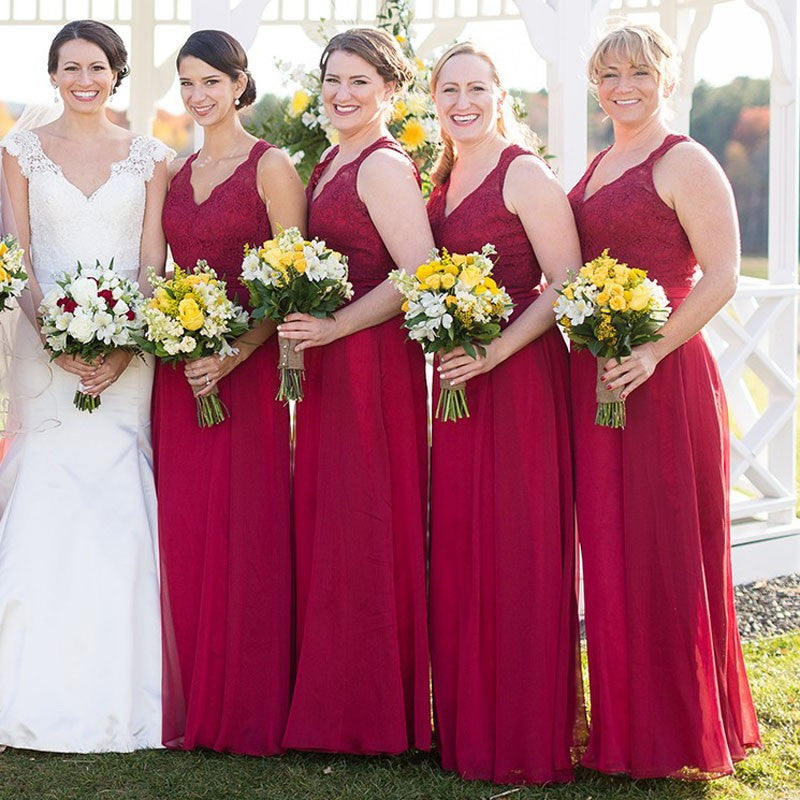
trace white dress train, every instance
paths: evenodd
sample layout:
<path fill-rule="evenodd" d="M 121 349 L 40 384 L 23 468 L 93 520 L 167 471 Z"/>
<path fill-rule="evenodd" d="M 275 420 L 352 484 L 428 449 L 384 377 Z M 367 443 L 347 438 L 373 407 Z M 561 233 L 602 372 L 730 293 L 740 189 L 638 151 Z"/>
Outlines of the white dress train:
<path fill-rule="evenodd" d="M 30 323 L 21 314 L 17 326 L 11 379 L 12 395 L 18 397 L 18 430 L 0 468 L 0 745 L 57 752 L 127 751 L 161 746 L 161 634 L 158 572 L 157 521 L 149 420 L 153 363 L 134 358 L 119 379 L 102 394 L 100 407 L 90 415 L 72 406 L 78 377 L 50 363 Z M 112 165 L 109 179 L 88 198 L 64 177 L 61 168 L 46 156 L 34 131 L 16 133 L 3 143 L 28 179 L 32 267 L 44 294 L 54 286 L 56 275 L 80 262 L 113 261 L 115 269 L 133 279 L 137 276 L 147 180 L 152 177 L 155 162 L 171 158 L 172 151 L 150 137 L 135 137 L 126 158 Z"/>

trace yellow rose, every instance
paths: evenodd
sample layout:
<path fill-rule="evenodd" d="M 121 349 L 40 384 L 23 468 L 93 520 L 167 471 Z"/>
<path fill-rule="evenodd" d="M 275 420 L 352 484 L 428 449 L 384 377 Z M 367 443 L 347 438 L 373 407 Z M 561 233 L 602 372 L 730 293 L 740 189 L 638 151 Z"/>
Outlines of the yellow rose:
<path fill-rule="evenodd" d="M 445 289 L 449 289 L 453 287 L 455 283 L 455 278 L 453 274 L 447 272 L 442 274 L 440 280 L 441 288 Z"/>
<path fill-rule="evenodd" d="M 445 303 L 447 306 L 451 306 L 456 305 L 458 301 L 456 297 L 453 295 L 448 295 L 445 299 Z"/>
<path fill-rule="evenodd" d="M 293 95 L 290 106 L 290 115 L 294 117 L 298 117 L 306 111 L 310 103 L 310 95 L 304 89 L 298 89 Z"/>
<path fill-rule="evenodd" d="M 179 302 L 178 313 L 180 322 L 186 330 L 194 331 L 199 330 L 204 325 L 204 316 L 197 303 L 194 298 L 185 298 Z"/>
<path fill-rule="evenodd" d="M 640 284 L 631 291 L 631 297 L 629 303 L 630 308 L 635 311 L 644 311 L 650 301 L 650 292 L 644 285 Z"/>
<path fill-rule="evenodd" d="M 435 264 L 425 263 L 418 267 L 415 274 L 416 278 L 421 282 L 422 282 L 435 271 Z"/>
<path fill-rule="evenodd" d="M 597 288 L 603 288 L 608 279 L 608 274 L 606 268 L 597 268 L 591 277 L 592 281 Z"/>
<path fill-rule="evenodd" d="M 623 289 L 621 285 L 611 282 L 607 282 L 605 288 L 605 289 L 612 297 L 617 296 L 623 296 Z"/>
<path fill-rule="evenodd" d="M 563 296 L 567 298 L 569 300 L 573 300 L 574 298 L 574 292 L 572 286 L 567 286 L 563 291 Z"/>
<path fill-rule="evenodd" d="M 8 280 L 10 276 L 6 269 L 2 267 L 0 267 L 0 282 L 4 282 Z"/>
<path fill-rule="evenodd" d="M 153 306 L 164 312 L 168 311 L 172 301 L 172 299 L 166 289 L 160 287 L 155 290 L 153 301 Z"/>
<path fill-rule="evenodd" d="M 426 278 L 425 283 L 425 287 L 434 290 L 439 290 L 441 287 L 441 280 L 442 276 L 438 273 L 433 273 Z"/>
<path fill-rule="evenodd" d="M 621 311 L 626 309 L 626 302 L 624 298 L 621 294 L 616 294 L 611 296 L 609 305 L 612 310 L 617 311 Z"/>
<path fill-rule="evenodd" d="M 417 119 L 412 117 L 405 122 L 402 132 L 397 137 L 399 142 L 409 151 L 415 151 L 424 145 L 427 140 L 427 134 L 423 125 Z"/>
<path fill-rule="evenodd" d="M 0 242 L 0 258 L 1 258 L 5 255 L 8 250 L 7 246 L 4 242 Z"/>
<path fill-rule="evenodd" d="M 476 287 L 481 282 L 483 277 L 480 269 L 473 265 L 467 265 L 461 272 L 458 280 L 468 288 Z"/>
<path fill-rule="evenodd" d="M 402 303 L 401 308 L 401 309 L 404 313 L 409 311 L 409 304 L 408 300 L 407 300 Z"/>
<path fill-rule="evenodd" d="M 610 296 L 608 292 L 603 291 L 596 297 L 596 302 L 599 306 L 603 306 L 608 305 L 609 300 Z"/>
<path fill-rule="evenodd" d="M 460 270 L 458 266 L 454 263 L 451 262 L 444 264 L 444 271 L 454 276 L 458 275 Z"/>
<path fill-rule="evenodd" d="M 455 266 L 460 267 L 466 264 L 467 260 L 466 256 L 459 254 L 453 254 L 451 258 L 452 258 L 452 262 Z"/>
<path fill-rule="evenodd" d="M 293 265 L 295 270 L 300 274 L 305 273 L 307 267 L 307 263 L 305 258 L 302 253 L 294 253 Z"/>

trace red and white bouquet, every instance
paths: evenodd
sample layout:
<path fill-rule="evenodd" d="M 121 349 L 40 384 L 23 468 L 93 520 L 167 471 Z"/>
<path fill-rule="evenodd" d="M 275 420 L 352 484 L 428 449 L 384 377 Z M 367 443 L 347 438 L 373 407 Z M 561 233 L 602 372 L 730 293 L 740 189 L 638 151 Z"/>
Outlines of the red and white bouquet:
<path fill-rule="evenodd" d="M 45 295 L 39 307 L 41 329 L 45 339 L 45 347 L 54 359 L 62 354 L 75 355 L 90 363 L 119 347 L 138 351 L 134 337 L 143 327 L 138 314 L 143 298 L 137 284 L 114 270 L 113 260 L 106 266 L 97 261 L 94 266 L 85 266 L 79 263 L 74 271 L 63 273 L 57 280 L 57 285 Z M 74 404 L 79 409 L 91 412 L 100 406 L 100 398 L 83 393 L 83 384 L 79 384 L 74 397 Z"/>

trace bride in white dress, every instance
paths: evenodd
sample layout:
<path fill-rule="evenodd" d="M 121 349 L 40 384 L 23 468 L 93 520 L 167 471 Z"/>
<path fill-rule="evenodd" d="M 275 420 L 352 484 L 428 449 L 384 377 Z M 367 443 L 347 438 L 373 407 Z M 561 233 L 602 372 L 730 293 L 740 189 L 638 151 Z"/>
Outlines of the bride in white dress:
<path fill-rule="evenodd" d="M 4 142 L 3 169 L 20 244 L 29 252 L 32 277 L 16 329 L 10 379 L 17 429 L 0 468 L 0 745 L 59 752 L 129 751 L 161 745 L 161 632 L 157 558 L 156 511 L 149 424 L 152 365 L 119 349 L 94 366 L 63 356 L 50 363 L 31 320 L 42 294 L 54 286 L 56 275 L 77 263 L 114 262 L 114 268 L 144 285 L 144 266 L 164 267 L 165 247 L 160 221 L 171 151 L 153 138 L 137 136 L 107 121 L 104 103 L 127 72 L 125 48 L 115 31 L 98 22 L 83 21 L 69 24 L 54 38 L 48 66 L 52 82 L 65 106 L 61 117 L 43 128 L 14 134 Z M 71 401 L 80 380 L 92 394 L 102 394 L 102 405 L 91 414 L 77 410 Z"/>

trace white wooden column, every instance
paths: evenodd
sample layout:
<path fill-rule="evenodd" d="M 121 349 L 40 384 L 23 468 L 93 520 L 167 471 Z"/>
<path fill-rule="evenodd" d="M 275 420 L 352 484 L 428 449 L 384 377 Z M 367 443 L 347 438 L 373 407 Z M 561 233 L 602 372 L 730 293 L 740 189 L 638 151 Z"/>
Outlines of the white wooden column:
<path fill-rule="evenodd" d="M 571 188 L 585 171 L 587 158 L 587 85 L 585 66 L 589 51 L 592 30 L 593 8 L 602 7 L 598 13 L 603 14 L 609 5 L 607 0 L 515 0 L 525 24 L 533 47 L 547 63 L 548 107 L 548 133 L 547 150 L 555 156 L 554 162 L 562 185 L 567 189 Z"/>

